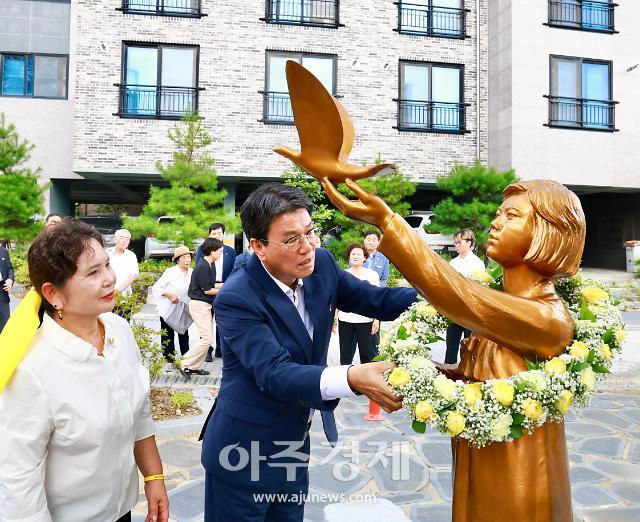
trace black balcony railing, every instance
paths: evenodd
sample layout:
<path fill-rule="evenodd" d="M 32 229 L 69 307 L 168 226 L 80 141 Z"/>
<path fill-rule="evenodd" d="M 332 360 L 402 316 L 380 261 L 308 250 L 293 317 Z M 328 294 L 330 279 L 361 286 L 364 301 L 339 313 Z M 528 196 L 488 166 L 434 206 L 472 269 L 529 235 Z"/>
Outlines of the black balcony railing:
<path fill-rule="evenodd" d="M 186 115 L 197 113 L 199 88 L 186 87 L 174 87 L 139 85 L 118 85 L 120 92 L 120 102 L 118 115 L 122 117 L 163 119 L 179 119 Z"/>
<path fill-rule="evenodd" d="M 166 16 L 191 17 L 199 17 L 203 16 L 201 9 L 201 0 L 122 0 L 122 7 L 120 8 L 124 13 Z"/>
<path fill-rule="evenodd" d="M 293 112 L 291 106 L 290 97 L 288 92 L 276 92 L 270 91 L 262 93 L 264 98 L 263 119 L 264 123 L 293 124 L 294 122 Z"/>
<path fill-rule="evenodd" d="M 339 27 L 339 0 L 266 0 L 266 17 L 262 19 L 268 23 L 327 27 Z"/>
<path fill-rule="evenodd" d="M 409 100 L 394 100 L 398 102 L 398 129 L 402 130 L 432 132 L 439 132 L 462 133 L 466 131 L 465 126 L 465 113 L 467 104 L 429 101 Z"/>
<path fill-rule="evenodd" d="M 397 3 L 398 7 L 398 32 L 405 34 L 454 38 L 465 38 L 465 20 L 467 10 L 459 8 L 454 8 L 414 4 L 401 1 Z"/>
<path fill-rule="evenodd" d="M 596 100 L 580 98 L 573 98 L 553 96 L 546 96 L 549 100 L 549 121 L 548 126 L 555 127 L 577 128 L 594 130 L 615 131 L 615 106 L 618 102 L 610 101 Z"/>
<path fill-rule="evenodd" d="M 590 31 L 605 32 L 611 33 L 615 32 L 614 27 L 614 10 L 617 4 L 611 3 L 605 1 L 553 0 L 549 0 L 548 7 L 548 24 L 552 26 Z"/>

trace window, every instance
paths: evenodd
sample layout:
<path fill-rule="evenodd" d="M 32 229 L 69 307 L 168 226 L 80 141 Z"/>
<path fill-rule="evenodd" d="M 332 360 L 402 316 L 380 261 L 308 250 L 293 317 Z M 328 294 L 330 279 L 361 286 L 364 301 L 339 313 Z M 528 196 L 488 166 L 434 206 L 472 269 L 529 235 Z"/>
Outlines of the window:
<path fill-rule="evenodd" d="M 558 127 L 583 128 L 595 130 L 614 130 L 614 110 L 616 102 L 612 102 L 611 62 L 607 62 L 570 57 L 550 56 L 550 65 L 549 126 Z"/>
<path fill-rule="evenodd" d="M 264 98 L 264 112 L 263 121 L 267 123 L 294 124 L 292 109 L 289 96 L 285 70 L 286 62 L 290 60 L 298 62 L 314 74 L 329 92 L 334 96 L 336 89 L 336 67 L 337 57 L 333 55 L 325 55 L 277 52 L 267 52 L 266 59 L 266 72 Z"/>
<path fill-rule="evenodd" d="M 398 33 L 453 38 L 465 38 L 465 16 L 467 11 L 463 7 L 463 0 L 401 0 L 397 1 L 398 9 Z"/>
<path fill-rule="evenodd" d="M 198 64 L 199 48 L 190 46 L 156 45 L 147 45 L 130 43 L 124 45 L 123 82 L 120 86 L 120 109 L 118 114 L 122 117 L 177 119 L 198 111 Z"/>
<path fill-rule="evenodd" d="M 400 96 L 398 100 L 398 130 L 460 133 L 465 131 L 465 105 L 462 101 L 463 95 L 463 66 L 458 65 L 423 63 L 425 62 L 400 62 Z"/>
<path fill-rule="evenodd" d="M 548 25 L 556 27 L 600 32 L 615 33 L 614 26 L 614 9 L 617 5 L 608 0 L 592 1 L 594 0 L 549 0 L 548 8 L 549 14 Z"/>
<path fill-rule="evenodd" d="M 2 54 L 0 67 L 1 85 L 1 94 L 5 96 L 26 96 L 31 97 L 65 99 L 67 95 L 68 55 L 22 54 Z"/>
<path fill-rule="evenodd" d="M 264 20 L 268 23 L 331 27 L 335 28 L 339 26 L 339 0 L 266 0 L 266 15 Z"/>
<path fill-rule="evenodd" d="M 201 0 L 122 0 L 122 5 L 121 9 L 124 13 L 186 17 L 202 17 L 201 6 Z"/>

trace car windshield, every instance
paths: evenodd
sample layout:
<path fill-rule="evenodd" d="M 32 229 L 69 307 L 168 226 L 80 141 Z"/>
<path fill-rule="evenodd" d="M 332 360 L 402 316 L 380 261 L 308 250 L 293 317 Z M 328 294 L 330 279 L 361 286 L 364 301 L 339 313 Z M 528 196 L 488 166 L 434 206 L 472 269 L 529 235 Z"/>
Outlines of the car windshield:
<path fill-rule="evenodd" d="M 409 225 L 413 228 L 416 228 L 420 226 L 422 222 L 423 218 L 422 216 L 407 216 L 405 219 Z"/>

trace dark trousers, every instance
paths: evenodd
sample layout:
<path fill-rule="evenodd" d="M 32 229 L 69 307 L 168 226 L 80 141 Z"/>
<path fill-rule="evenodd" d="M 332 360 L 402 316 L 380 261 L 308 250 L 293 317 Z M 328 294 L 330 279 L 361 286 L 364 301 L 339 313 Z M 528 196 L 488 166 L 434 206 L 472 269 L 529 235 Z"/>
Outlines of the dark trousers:
<path fill-rule="evenodd" d="M 351 364 L 355 353 L 355 346 L 354 337 L 357 342 L 361 363 L 365 363 L 370 362 L 376 354 L 373 348 L 373 337 L 371 334 L 372 322 L 362 323 L 353 323 L 338 321 L 338 328 L 340 347 L 340 365 Z"/>
<path fill-rule="evenodd" d="M 2 331 L 5 325 L 9 318 L 10 314 L 10 307 L 9 302 L 5 301 L 0 298 L 0 332 Z"/>
<path fill-rule="evenodd" d="M 215 335 L 215 356 L 220 358 L 221 356 L 220 342 L 220 338 L 218 329 L 216 324 Z M 213 352 L 213 346 L 209 346 L 207 354 L 208 356 L 212 356 Z M 211 314 L 212 312 L 212 318 L 214 318 L 215 314 L 214 309 L 214 305 L 212 305 Z M 215 301 L 214 299 L 214 303 L 215 305 Z"/>
<path fill-rule="evenodd" d="M 131 512 L 130 512 L 125 515 L 117 520 L 116 522 L 131 522 Z"/>
<path fill-rule="evenodd" d="M 160 325 L 162 330 L 167 331 L 161 335 L 161 342 L 163 349 L 164 358 L 169 362 L 172 362 L 175 356 L 175 331 L 166 323 L 162 317 L 160 317 Z M 188 331 L 183 334 L 178 334 L 180 352 L 183 356 L 189 349 L 189 342 Z"/>
<path fill-rule="evenodd" d="M 455 364 L 457 361 L 460 342 L 463 335 L 467 339 L 470 335 L 470 330 L 466 329 L 459 325 L 452 323 L 447 327 L 446 336 L 446 349 L 445 364 Z"/>

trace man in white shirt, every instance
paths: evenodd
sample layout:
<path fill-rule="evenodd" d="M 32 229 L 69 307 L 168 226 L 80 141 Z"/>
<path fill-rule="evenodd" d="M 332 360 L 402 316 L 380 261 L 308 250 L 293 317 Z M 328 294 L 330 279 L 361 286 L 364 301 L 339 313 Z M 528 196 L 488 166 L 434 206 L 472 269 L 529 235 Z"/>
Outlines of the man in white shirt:
<path fill-rule="evenodd" d="M 115 246 L 106 250 L 110 260 L 110 264 L 116 275 L 116 281 L 115 290 L 125 294 L 132 293 L 131 285 L 139 273 L 138 262 L 135 254 L 128 248 L 131 238 L 131 233 L 125 229 L 118 229 L 114 235 L 114 240 Z"/>

